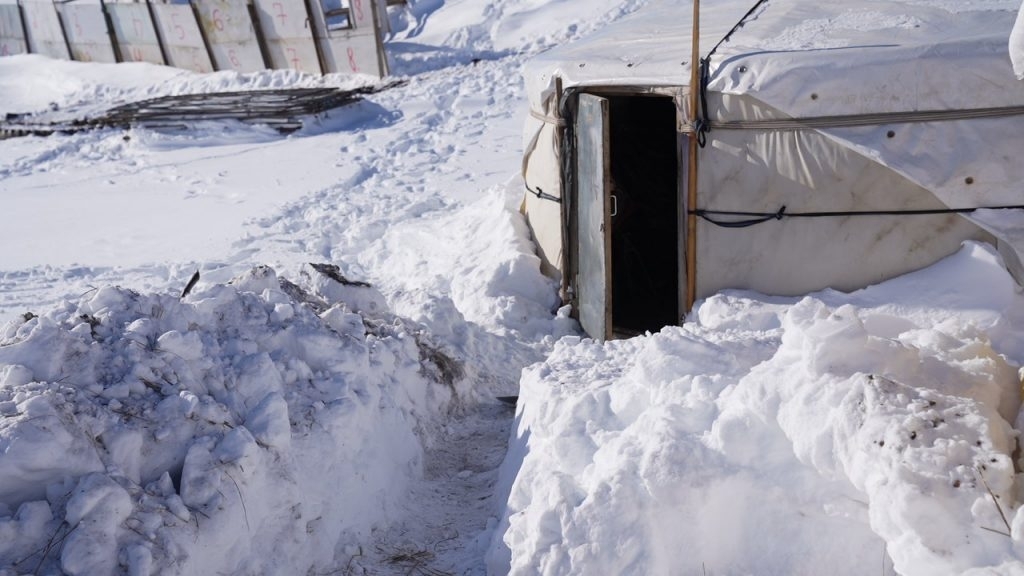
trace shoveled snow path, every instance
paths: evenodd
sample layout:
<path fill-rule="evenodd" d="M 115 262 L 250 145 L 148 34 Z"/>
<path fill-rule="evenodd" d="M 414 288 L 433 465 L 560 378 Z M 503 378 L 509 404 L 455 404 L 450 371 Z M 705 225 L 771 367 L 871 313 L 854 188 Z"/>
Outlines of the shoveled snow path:
<path fill-rule="evenodd" d="M 470 576 L 485 574 L 484 557 L 497 521 L 497 505 L 494 488 L 498 477 L 498 469 L 505 455 L 515 408 L 505 404 L 492 402 L 474 405 L 448 422 L 433 446 L 425 452 L 424 478 L 412 487 L 404 518 L 375 534 L 374 541 L 361 549 L 345 551 L 349 558 L 342 573 L 404 576 L 409 574 Z"/>

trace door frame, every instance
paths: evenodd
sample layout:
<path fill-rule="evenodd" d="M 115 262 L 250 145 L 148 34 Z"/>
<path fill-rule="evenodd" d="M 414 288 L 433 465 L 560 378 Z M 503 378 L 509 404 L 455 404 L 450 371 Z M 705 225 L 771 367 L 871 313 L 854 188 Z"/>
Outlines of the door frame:
<path fill-rule="evenodd" d="M 562 185 L 564 191 L 562 210 L 563 240 L 567 262 L 563 271 L 568 277 L 568 293 L 573 315 L 581 324 L 586 334 L 600 342 L 613 338 L 612 311 L 614 300 L 611 290 L 613 263 L 611 259 L 610 210 L 610 150 L 608 144 L 609 118 L 605 114 L 602 139 L 605 143 L 603 154 L 604 164 L 608 169 L 602 179 L 604 183 L 603 217 L 605 238 L 603 244 L 605 248 L 604 299 L 592 300 L 593 304 L 583 306 L 589 309 L 585 312 L 581 307 L 586 290 L 580 283 L 581 256 L 580 251 L 581 236 L 579 231 L 581 198 L 580 194 L 579 145 L 580 98 L 639 97 L 650 96 L 671 97 L 675 106 L 677 142 L 677 171 L 676 178 L 678 257 L 677 265 L 679 325 L 689 311 L 686 307 L 686 257 L 685 242 L 687 230 L 686 179 L 689 164 L 686 152 L 689 138 L 693 137 L 685 128 L 684 106 L 686 91 L 684 87 L 652 87 L 617 86 L 613 87 L 581 87 L 565 89 L 560 106 L 561 117 L 567 119 L 560 147 L 562 154 Z M 594 321 L 603 316 L 603 322 Z"/>

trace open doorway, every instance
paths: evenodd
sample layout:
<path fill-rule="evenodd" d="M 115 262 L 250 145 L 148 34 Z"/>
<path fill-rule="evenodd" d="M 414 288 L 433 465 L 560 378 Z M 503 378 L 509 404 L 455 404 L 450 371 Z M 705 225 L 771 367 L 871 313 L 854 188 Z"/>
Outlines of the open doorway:
<path fill-rule="evenodd" d="M 679 174 L 676 123 L 676 107 L 672 98 L 661 96 L 613 96 L 608 98 L 611 187 L 610 191 L 612 331 L 615 335 L 628 336 L 648 331 L 655 332 L 667 325 L 676 325 L 679 321 L 679 213 L 678 190 Z"/>

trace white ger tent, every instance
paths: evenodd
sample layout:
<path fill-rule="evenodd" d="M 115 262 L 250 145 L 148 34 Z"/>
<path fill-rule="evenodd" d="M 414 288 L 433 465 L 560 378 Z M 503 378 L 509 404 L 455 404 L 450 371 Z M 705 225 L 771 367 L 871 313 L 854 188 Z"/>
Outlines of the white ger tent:
<path fill-rule="evenodd" d="M 1010 56 L 1013 64 L 1013 68 L 1019 80 L 1024 80 L 1024 5 L 1022 5 L 1017 17 L 1016 23 L 1011 33 L 1009 43 Z"/>
<path fill-rule="evenodd" d="M 527 188 L 523 206 L 547 270 L 561 277 L 563 290 L 589 335 L 606 338 L 678 323 L 693 301 L 730 287 L 794 296 L 824 288 L 852 290 L 934 263 L 970 238 L 996 244 L 1020 280 L 1021 210 L 974 210 L 1024 206 L 1024 83 L 1016 79 L 1007 46 L 1020 0 L 861 0 L 849 3 L 802 0 L 704 0 L 699 9 L 699 56 L 708 63 L 702 81 L 691 82 L 693 9 L 689 0 L 653 0 L 631 16 L 583 41 L 547 52 L 529 62 L 525 72 L 531 112 L 527 122 L 523 173 Z M 701 95 L 698 106 L 690 102 L 691 88 Z"/>

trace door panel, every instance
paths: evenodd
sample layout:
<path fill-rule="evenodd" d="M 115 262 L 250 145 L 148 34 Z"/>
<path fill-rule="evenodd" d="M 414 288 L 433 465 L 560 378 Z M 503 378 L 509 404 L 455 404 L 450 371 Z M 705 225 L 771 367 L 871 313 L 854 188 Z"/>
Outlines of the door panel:
<path fill-rule="evenodd" d="M 608 105 L 607 99 L 588 94 L 580 94 L 576 121 L 578 189 L 578 264 L 577 291 L 579 320 L 585 332 L 594 339 L 604 340 L 611 338 L 611 287 L 610 182 L 610 163 Z"/>

